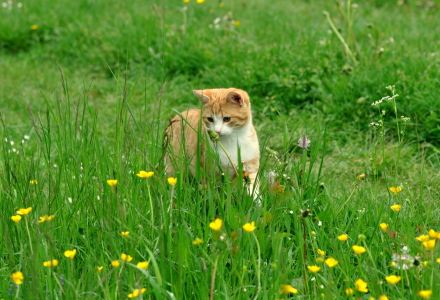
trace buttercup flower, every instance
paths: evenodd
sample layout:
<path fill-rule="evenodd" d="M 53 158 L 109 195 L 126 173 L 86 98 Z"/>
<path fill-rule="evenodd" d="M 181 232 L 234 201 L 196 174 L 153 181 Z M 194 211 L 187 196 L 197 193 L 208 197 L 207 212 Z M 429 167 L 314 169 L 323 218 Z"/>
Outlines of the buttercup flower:
<path fill-rule="evenodd" d="M 401 190 L 402 192 L 402 188 L 400 187 L 390 187 L 390 191 L 394 193 L 396 196 Z"/>
<path fill-rule="evenodd" d="M 366 176 L 365 174 L 361 174 L 357 176 L 357 179 L 360 180 L 364 179 Z"/>
<path fill-rule="evenodd" d="M 326 252 L 320 249 L 318 249 L 317 252 L 319 255 L 324 256 L 325 256 Z"/>
<path fill-rule="evenodd" d="M 15 223 L 19 223 L 17 222 L 21 221 L 22 217 L 19 215 L 13 215 L 15 216 L 11 216 L 11 220 L 15 222 Z"/>
<path fill-rule="evenodd" d="M 40 223 L 42 223 L 47 221 L 51 221 L 55 216 L 54 215 L 50 215 L 50 216 L 45 215 L 39 218 L 41 219 L 37 222 Z"/>
<path fill-rule="evenodd" d="M 145 178 L 145 179 L 150 177 L 154 175 L 154 172 L 151 172 L 141 171 L 137 174 L 136 174 L 138 177 Z"/>
<path fill-rule="evenodd" d="M 116 268 L 120 266 L 120 262 L 117 260 L 113 261 L 112 260 L 111 265 Z"/>
<path fill-rule="evenodd" d="M 365 253 L 367 251 L 366 248 L 365 248 L 361 246 L 354 245 L 352 246 L 352 250 L 353 250 L 355 254 L 359 255 Z"/>
<path fill-rule="evenodd" d="M 432 294 L 432 290 L 422 290 L 417 293 L 424 299 L 428 299 L 430 298 Z"/>
<path fill-rule="evenodd" d="M 345 289 L 346 296 L 347 294 L 348 296 L 353 294 L 354 292 L 355 291 L 351 288 L 349 288 Z"/>
<path fill-rule="evenodd" d="M 366 293 L 368 292 L 367 283 L 361 279 L 357 279 L 355 282 L 355 286 L 357 290 L 361 292 Z"/>
<path fill-rule="evenodd" d="M 20 215 L 26 216 L 27 215 L 31 212 L 32 208 L 33 207 L 27 207 L 29 208 L 24 209 L 26 208 L 19 209 L 16 213 Z"/>
<path fill-rule="evenodd" d="M 238 20 L 235 20 L 234 23 L 235 26 L 240 26 L 241 24 L 242 23 Z"/>
<path fill-rule="evenodd" d="M 145 262 L 141 262 L 137 263 L 137 267 L 142 269 L 145 270 L 148 268 L 149 264 L 147 261 L 143 261 Z"/>
<path fill-rule="evenodd" d="M 346 234 L 341 234 L 343 235 L 339 235 L 337 238 L 341 241 L 346 241 L 348 239 L 348 235 Z"/>
<path fill-rule="evenodd" d="M 292 285 L 281 285 L 282 289 L 281 288 L 280 294 L 286 294 L 291 293 L 295 294 L 298 293 L 298 290 L 292 287 Z"/>
<path fill-rule="evenodd" d="M 96 268 L 97 272 L 99 273 L 103 270 L 103 266 L 100 266 Z"/>
<path fill-rule="evenodd" d="M 316 262 L 321 263 L 325 261 L 325 258 L 323 257 L 317 257 L 315 260 Z"/>
<path fill-rule="evenodd" d="M 124 236 L 128 236 L 130 232 L 129 231 L 125 231 L 120 233 L 122 234 L 120 235 Z"/>
<path fill-rule="evenodd" d="M 75 259 L 74 258 L 77 252 L 76 249 L 72 249 L 74 250 L 68 250 L 64 252 L 64 256 L 71 259 Z"/>
<path fill-rule="evenodd" d="M 34 31 L 38 29 L 38 25 L 32 25 L 31 24 L 30 29 Z"/>
<path fill-rule="evenodd" d="M 19 272 L 12 273 L 10 277 L 13 282 L 17 285 L 21 285 L 23 283 L 24 277 L 22 273 L 23 272 L 17 271 Z"/>
<path fill-rule="evenodd" d="M 430 240 L 429 240 L 422 243 L 425 248 L 425 250 L 432 250 L 434 249 L 436 244 L 436 240 L 434 239 Z"/>
<path fill-rule="evenodd" d="M 52 260 L 51 260 L 43 262 L 43 266 L 51 268 L 52 267 L 56 267 L 58 264 L 58 260 L 54 259 Z"/>
<path fill-rule="evenodd" d="M 212 230 L 217 231 L 219 231 L 221 228 L 223 223 L 221 219 L 217 218 L 214 221 L 209 224 L 209 226 Z"/>
<path fill-rule="evenodd" d="M 184 3 L 189 3 L 191 1 L 189 0 L 183 0 Z"/>
<path fill-rule="evenodd" d="M 385 223 L 382 223 L 379 225 L 382 230 L 385 231 L 388 227 L 389 225 Z"/>
<path fill-rule="evenodd" d="M 386 276 L 385 278 L 387 282 L 393 285 L 397 284 L 401 279 L 401 276 L 391 275 L 390 276 Z"/>
<path fill-rule="evenodd" d="M 30 184 L 34 185 L 38 184 L 38 181 L 36 180 L 32 180 L 31 179 Z"/>
<path fill-rule="evenodd" d="M 174 187 L 175 186 L 177 182 L 177 178 L 171 177 L 170 177 L 167 179 L 168 183 L 169 184 Z"/>
<path fill-rule="evenodd" d="M 386 295 L 382 295 L 377 299 L 380 300 L 389 300 L 389 299 Z"/>
<path fill-rule="evenodd" d="M 328 267 L 332 268 L 338 264 L 338 261 L 331 257 L 330 257 L 326 259 L 325 262 Z"/>
<path fill-rule="evenodd" d="M 204 0 L 197 0 L 197 3 L 204 3 L 206 1 Z"/>
<path fill-rule="evenodd" d="M 143 289 L 135 289 L 132 293 L 128 294 L 128 298 L 135 298 L 142 294 L 144 294 L 146 292 L 146 288 L 141 288 Z"/>
<path fill-rule="evenodd" d="M 440 232 L 436 232 L 435 230 L 431 229 L 430 229 L 428 233 L 429 237 L 431 237 L 433 239 L 440 239 Z"/>
<path fill-rule="evenodd" d="M 393 211 L 399 212 L 401 208 L 401 205 L 396 204 L 390 207 Z"/>
<path fill-rule="evenodd" d="M 428 235 L 424 235 L 422 236 L 416 237 L 417 240 L 421 242 L 425 242 L 429 240 L 430 238 L 430 236 Z"/>
<path fill-rule="evenodd" d="M 319 272 L 321 268 L 318 266 L 307 266 L 307 268 L 310 272 L 315 273 Z"/>
<path fill-rule="evenodd" d="M 194 245 L 198 245 L 204 242 L 203 241 L 203 240 L 199 238 L 196 238 L 193 242 L 192 240 L 192 244 Z"/>
<path fill-rule="evenodd" d="M 121 260 L 126 262 L 130 262 L 133 258 L 131 256 L 124 253 L 122 253 L 121 256 Z"/>
<path fill-rule="evenodd" d="M 244 230 L 250 233 L 254 231 L 256 228 L 255 223 L 253 220 L 251 223 L 247 223 L 241 227 L 244 229 Z"/>
<path fill-rule="evenodd" d="M 437 263 L 439 263 L 440 265 L 440 258 L 438 258 L 436 259 Z"/>
<path fill-rule="evenodd" d="M 109 180 L 107 180 L 108 185 L 113 188 L 117 185 L 118 181 L 119 180 L 111 179 Z"/>

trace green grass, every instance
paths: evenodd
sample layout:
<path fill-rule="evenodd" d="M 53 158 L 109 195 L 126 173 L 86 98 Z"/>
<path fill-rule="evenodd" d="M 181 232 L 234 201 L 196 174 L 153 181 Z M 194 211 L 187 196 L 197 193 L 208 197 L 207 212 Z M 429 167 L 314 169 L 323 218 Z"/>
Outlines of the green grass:
<path fill-rule="evenodd" d="M 148 2 L 84 1 L 39 1 L 25 2 L 20 9 L 14 0 L 12 9 L 0 7 L 0 105 L 1 109 L 0 192 L 0 254 L 0 299 L 124 299 L 137 288 L 147 288 L 142 298 L 155 299 L 291 299 L 367 299 L 387 295 L 389 299 L 421 299 L 417 291 L 432 290 L 434 300 L 440 292 L 440 248 L 428 250 L 416 238 L 432 229 L 440 233 L 438 198 L 440 127 L 438 42 L 440 35 L 439 3 L 407 1 L 400 5 L 393 1 L 364 1 L 350 17 L 332 1 L 224 1 L 224 6 L 210 0 L 204 3 L 173 1 Z M 180 111 L 200 105 L 190 90 L 233 86 L 249 91 L 262 153 L 260 174 L 262 206 L 256 205 L 238 179 L 232 182 L 203 173 L 203 186 L 180 172 L 175 188 L 168 184 L 163 164 L 163 138 L 168 119 Z M 405 270 L 390 266 L 395 256 L 402 254 L 404 246 L 417 265 Z M 323 14 L 327 10 L 333 23 L 354 55 L 348 56 Z M 319 259 L 318 248 L 340 263 L 331 269 Z M 391 96 L 390 84 L 400 96 L 377 107 L 370 104 L 384 96 Z M 309 150 L 298 149 L 297 142 L 305 132 L 312 142 Z M 11 219 L 20 208 L 33 209 L 16 224 Z M 354 282 L 359 278 L 368 283 L 368 293 L 356 291 Z M 281 286 L 290 283 L 299 293 L 280 296 Z M 14 285 L 9 276 L 20 270 L 24 276 L 22 285 Z M 403 278 L 394 287 L 384 279 L 393 273 Z M 219 232 L 208 227 L 218 217 L 224 222 Z M 365 247 L 368 252 L 356 256 L 351 248 L 354 244 Z M 156 174 L 145 180 L 135 175 L 142 169 Z M 44 267 L 43 262 L 53 259 L 60 261 L 55 268 Z M 256 229 L 250 234 L 241 227 L 255 221 Z M 73 260 L 64 256 L 65 250 L 78 250 Z M 136 268 L 137 262 L 149 261 L 147 271 Z M 120 261 L 122 252 L 134 257 L 129 263 Z M 54 215 L 53 220 L 37 223 L 43 215 Z M 320 271 L 314 275 L 306 267 L 320 265 Z M 374 131 L 368 124 L 381 121 L 383 125 Z M 119 180 L 114 189 L 106 183 L 109 179 Z M 336 238 L 344 233 L 350 237 L 344 243 Z M 226 17 L 215 30 L 214 19 Z M 398 213 L 390 208 L 393 204 L 403 205 Z M 388 188 L 403 187 L 396 196 Z M 123 262 L 119 268 L 111 267 L 114 260 Z M 387 230 L 380 229 L 380 223 L 389 223 Z M 191 244 L 197 238 L 204 240 L 200 245 Z M 355 296 L 345 295 L 351 287 Z M 277 173 L 271 182 L 269 172 Z"/>

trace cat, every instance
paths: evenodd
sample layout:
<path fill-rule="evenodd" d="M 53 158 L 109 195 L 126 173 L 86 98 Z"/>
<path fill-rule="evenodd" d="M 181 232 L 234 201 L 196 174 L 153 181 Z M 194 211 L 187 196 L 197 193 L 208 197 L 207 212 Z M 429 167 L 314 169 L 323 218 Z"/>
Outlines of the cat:
<path fill-rule="evenodd" d="M 201 129 L 204 134 L 210 129 L 218 135 L 218 139 L 225 149 L 230 158 L 229 159 L 221 147 L 210 139 L 207 134 L 205 140 L 208 140 L 212 148 L 219 157 L 219 161 L 223 170 L 228 170 L 231 179 L 237 176 L 235 171 L 238 167 L 238 160 L 240 156 L 243 166 L 243 171 L 249 179 L 250 183 L 248 191 L 256 199 L 260 193 L 256 180 L 259 167 L 260 150 L 257 134 L 252 122 L 251 104 L 247 92 L 234 88 L 220 88 L 216 89 L 193 90 L 193 92 L 202 103 L 202 109 L 192 109 L 182 112 L 172 119 L 167 129 L 167 136 L 172 147 L 172 154 L 167 156 L 167 172 L 173 175 L 174 171 L 172 163 L 183 156 L 179 155 L 184 151 L 183 159 L 189 160 L 191 173 L 195 176 L 195 170 L 199 140 L 197 132 L 201 118 Z M 210 167 L 205 164 L 206 156 L 205 145 L 203 141 L 199 144 L 201 167 Z M 234 164 L 232 168 L 230 160 Z"/>

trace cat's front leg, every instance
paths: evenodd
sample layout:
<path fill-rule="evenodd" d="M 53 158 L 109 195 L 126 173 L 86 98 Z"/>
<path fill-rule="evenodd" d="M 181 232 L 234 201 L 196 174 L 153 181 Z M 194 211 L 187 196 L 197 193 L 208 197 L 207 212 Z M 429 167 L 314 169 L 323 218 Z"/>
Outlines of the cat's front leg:
<path fill-rule="evenodd" d="M 252 196 L 253 196 L 254 200 L 259 200 L 260 193 L 259 192 L 259 183 L 257 180 L 256 182 L 257 172 L 253 172 L 255 173 L 249 173 L 249 179 L 250 183 L 248 187 L 248 194 Z"/>

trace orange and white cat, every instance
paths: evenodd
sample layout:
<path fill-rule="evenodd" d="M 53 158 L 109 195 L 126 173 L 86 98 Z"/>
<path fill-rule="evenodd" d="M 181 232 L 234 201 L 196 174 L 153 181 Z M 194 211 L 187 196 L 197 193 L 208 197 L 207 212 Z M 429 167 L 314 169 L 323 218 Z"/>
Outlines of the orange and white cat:
<path fill-rule="evenodd" d="M 191 173 L 195 176 L 195 170 L 198 145 L 200 150 L 201 164 L 204 168 L 206 158 L 205 143 L 199 141 L 197 131 L 199 127 L 200 119 L 202 119 L 201 129 L 205 134 L 209 128 L 219 135 L 219 141 L 223 146 L 228 154 L 235 168 L 237 168 L 239 156 L 243 165 L 243 171 L 249 175 L 250 182 L 249 191 L 255 198 L 259 195 L 258 186 L 255 182 L 259 166 L 260 155 L 258 138 L 252 122 L 251 104 L 247 92 L 234 88 L 194 90 L 194 94 L 199 98 L 203 105 L 202 109 L 191 109 L 183 112 L 172 119 L 166 134 L 171 141 L 173 155 L 167 155 L 167 172 L 174 173 L 172 162 L 182 158 L 189 162 Z M 228 170 L 232 179 L 236 175 L 229 159 L 221 147 L 207 137 L 207 139 L 218 156 L 223 170 Z"/>

